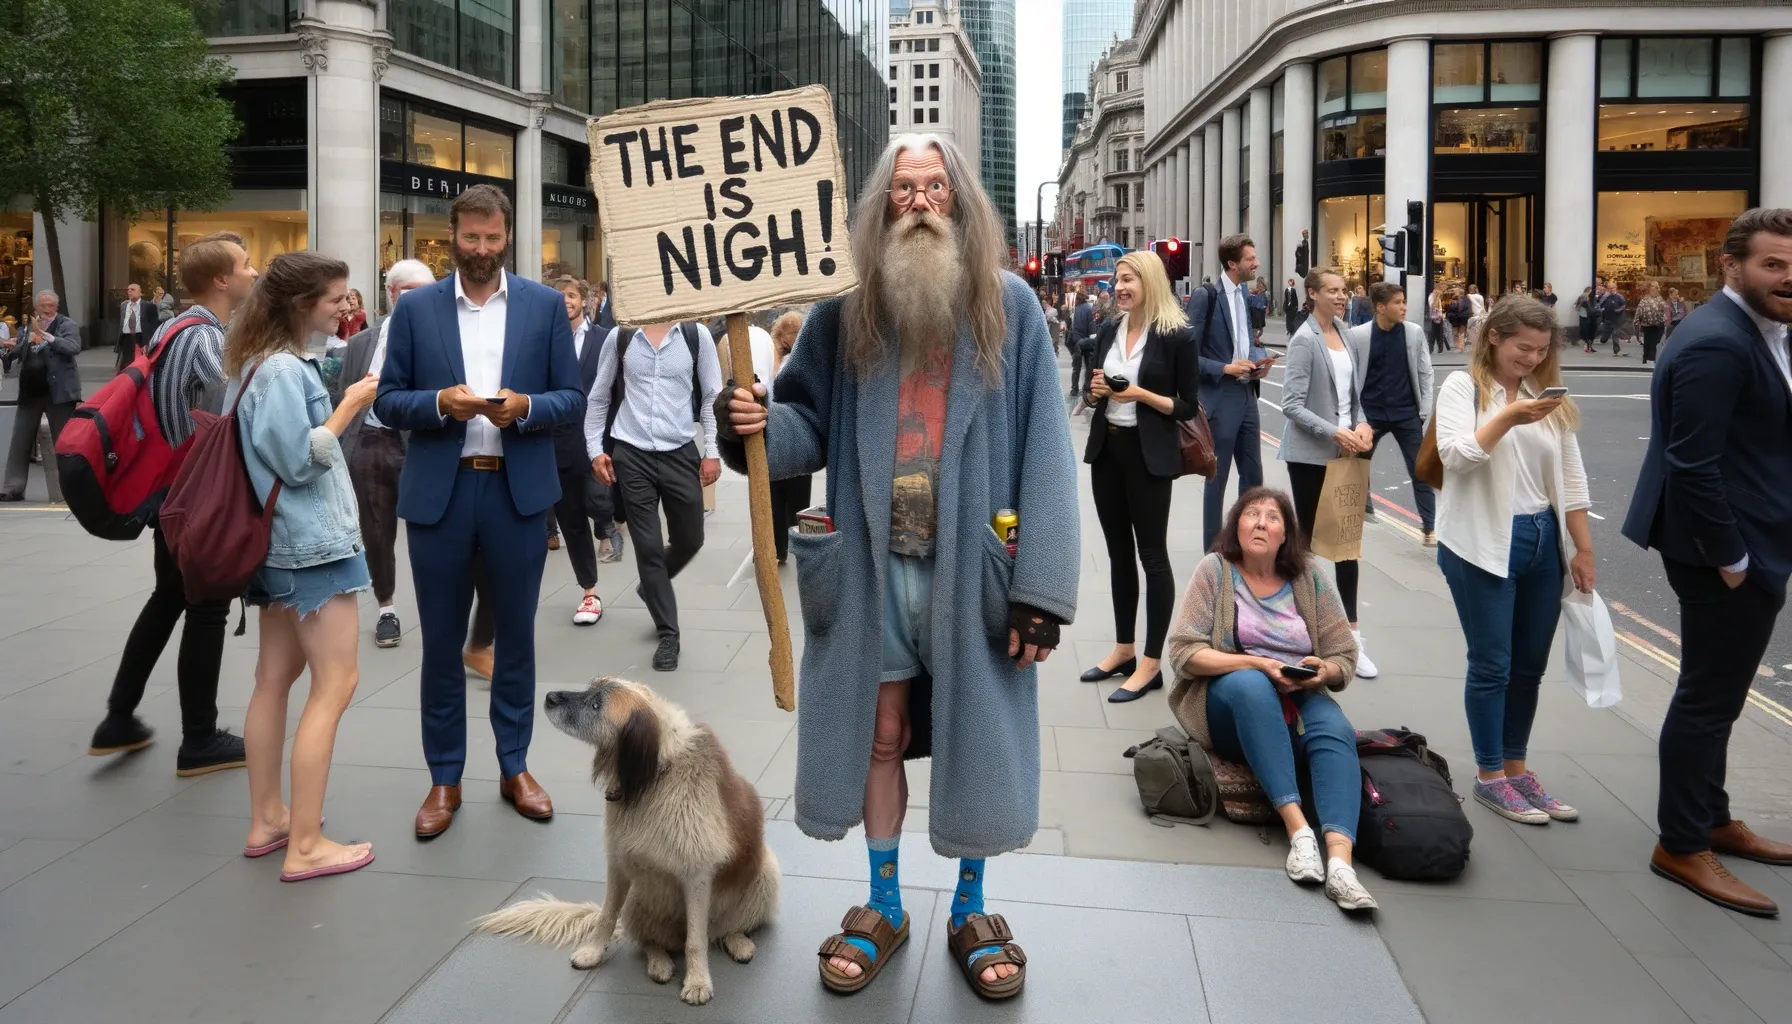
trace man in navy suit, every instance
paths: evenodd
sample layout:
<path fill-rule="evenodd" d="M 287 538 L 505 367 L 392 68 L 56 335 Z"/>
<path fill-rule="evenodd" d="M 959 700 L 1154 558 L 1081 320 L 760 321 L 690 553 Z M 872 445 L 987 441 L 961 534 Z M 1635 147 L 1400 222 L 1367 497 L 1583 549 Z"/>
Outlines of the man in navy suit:
<path fill-rule="evenodd" d="M 1251 239 L 1242 233 L 1222 238 L 1217 252 L 1224 271 L 1217 284 L 1205 284 L 1191 294 L 1186 311 L 1199 353 L 1200 375 L 1200 401 L 1209 418 L 1218 467 L 1204 485 L 1204 548 L 1210 548 L 1223 522 L 1225 493 L 1233 461 L 1237 463 L 1240 493 L 1262 483 L 1261 438 L 1257 401 L 1250 383 L 1261 376 L 1254 361 L 1263 356 L 1263 350 L 1253 346 L 1247 298 L 1248 283 L 1254 280 L 1260 262 Z"/>
<path fill-rule="evenodd" d="M 1727 744 L 1765 653 L 1792 574 L 1792 361 L 1788 355 L 1787 324 L 1792 322 L 1792 209 L 1754 209 L 1734 221 L 1719 258 L 1727 286 L 1682 322 L 1663 351 L 1652 380 L 1652 433 L 1623 534 L 1640 545 L 1657 549 L 1681 609 L 1682 659 L 1679 680 L 1659 734 L 1659 842 L 1651 857 L 1651 870 L 1727 908 L 1761 916 L 1778 915 L 1774 902 L 1724 869 L 1715 854 L 1792 866 L 1792 845 L 1763 838 L 1730 817 L 1725 782 Z"/>
<path fill-rule="evenodd" d="M 544 821 L 553 814 L 550 798 L 527 772 L 535 689 L 534 622 L 546 554 L 544 517 L 560 496 L 553 427 L 580 419 L 585 404 L 564 299 L 552 289 L 503 272 L 513 227 L 510 200 L 494 186 L 476 185 L 462 192 L 449 207 L 456 274 L 403 296 L 394 309 L 375 410 L 382 423 L 411 433 L 400 484 L 398 514 L 405 522 L 423 636 L 421 736 L 433 785 L 416 818 L 416 836 L 428 839 L 446 830 L 460 804 L 460 781 L 466 755 L 465 676 L 461 656 L 473 594 L 474 558 L 482 558 L 497 633 L 489 712 L 501 774 L 499 794 L 526 817 Z"/>

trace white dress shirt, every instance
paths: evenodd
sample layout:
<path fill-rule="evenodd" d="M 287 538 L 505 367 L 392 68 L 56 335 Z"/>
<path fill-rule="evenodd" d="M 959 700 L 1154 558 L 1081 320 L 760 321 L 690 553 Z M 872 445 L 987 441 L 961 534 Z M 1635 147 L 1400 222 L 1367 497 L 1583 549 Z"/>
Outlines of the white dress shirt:
<path fill-rule="evenodd" d="M 466 384 L 477 395 L 485 398 L 496 397 L 501 387 L 508 299 L 508 274 L 501 272 L 498 290 L 482 305 L 476 305 L 466 296 L 458 271 L 454 278 L 454 289 Z M 466 421 L 466 434 L 462 457 L 481 455 L 502 456 L 503 448 L 500 429 L 482 415 Z"/>
<path fill-rule="evenodd" d="M 1125 351 L 1129 328 L 1128 314 L 1121 314 L 1115 338 L 1101 368 L 1105 378 L 1125 377 L 1132 386 L 1138 386 L 1138 377 L 1149 340 L 1149 329 L 1142 331 L 1138 344 L 1129 357 Z M 1138 403 L 1109 400 L 1105 415 L 1108 425 L 1120 427 L 1136 427 L 1138 419 Z"/>
<path fill-rule="evenodd" d="M 1741 295 L 1727 285 L 1722 290 L 1723 294 L 1736 303 L 1755 325 L 1766 342 L 1769 353 L 1786 380 L 1788 388 L 1792 390 L 1792 355 L 1788 349 L 1788 326 L 1762 317 L 1745 301 Z M 1750 564 L 1750 557 L 1745 553 L 1742 559 L 1724 569 L 1732 574 L 1746 572 Z"/>
<path fill-rule="evenodd" d="M 392 318 L 388 316 L 380 323 L 376 340 L 376 345 L 369 362 L 368 371 L 377 379 L 382 369 L 386 351 L 388 334 Z M 370 406 L 364 421 L 367 426 L 383 429 L 384 425 L 373 412 Z M 346 381 L 341 384 L 345 388 L 356 381 Z"/>
<path fill-rule="evenodd" d="M 677 326 L 670 327 L 657 347 L 644 331 L 636 330 L 619 367 L 616 350 L 620 329 L 611 329 L 602 341 L 596 378 L 589 394 L 585 427 L 588 454 L 594 460 L 604 452 L 612 391 L 617 373 L 626 373 L 623 402 L 611 426 L 617 440 L 641 451 L 670 452 L 695 442 L 703 458 L 720 458 L 716 437 L 714 400 L 723 385 L 716 345 L 703 324 L 694 324 L 697 335 L 697 365 L 692 367 L 690 348 Z M 697 421 L 692 419 L 692 374 L 696 375 L 700 396 Z"/>
<path fill-rule="evenodd" d="M 575 354 L 575 360 L 582 360 L 582 351 L 590 326 L 590 320 L 582 317 L 579 324 L 573 331 L 573 338 Z"/>
<path fill-rule="evenodd" d="M 1221 289 L 1226 301 L 1228 316 L 1233 325 L 1232 335 L 1235 360 L 1249 359 L 1251 354 L 1250 347 L 1251 331 L 1249 314 L 1243 286 L 1233 281 L 1228 274 L 1221 273 Z"/>
<path fill-rule="evenodd" d="M 125 312 L 122 333 L 132 335 L 141 333 L 141 325 L 138 301 L 126 300 L 125 304 Z"/>

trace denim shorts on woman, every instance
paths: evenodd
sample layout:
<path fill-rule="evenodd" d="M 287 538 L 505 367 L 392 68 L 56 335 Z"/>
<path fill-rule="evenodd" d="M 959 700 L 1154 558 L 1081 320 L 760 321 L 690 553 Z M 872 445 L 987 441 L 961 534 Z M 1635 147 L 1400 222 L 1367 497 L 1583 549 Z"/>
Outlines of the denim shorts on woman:
<path fill-rule="evenodd" d="M 245 597 L 246 603 L 258 607 L 278 606 L 294 609 L 303 618 L 316 613 L 337 595 L 357 593 L 371 589 L 371 580 L 364 554 L 359 552 L 348 557 L 319 565 L 298 569 L 288 569 L 263 566 L 251 578 Z"/>

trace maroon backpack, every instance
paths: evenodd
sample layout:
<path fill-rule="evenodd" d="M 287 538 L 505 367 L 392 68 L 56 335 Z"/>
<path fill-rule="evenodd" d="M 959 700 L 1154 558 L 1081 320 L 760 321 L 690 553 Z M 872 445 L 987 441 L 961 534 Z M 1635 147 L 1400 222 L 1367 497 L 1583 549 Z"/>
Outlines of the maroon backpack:
<path fill-rule="evenodd" d="M 160 428 L 149 383 L 152 371 L 183 330 L 207 322 L 204 316 L 189 313 L 173 320 L 152 352 L 139 351 L 133 361 L 73 412 L 56 441 L 55 452 L 62 493 L 71 513 L 90 534 L 108 540 L 134 540 L 155 516 L 192 440 L 177 448 L 170 446 Z"/>
<path fill-rule="evenodd" d="M 158 527 L 183 577 L 187 601 L 208 604 L 241 597 L 254 573 L 264 564 L 269 547 L 273 516 L 282 484 L 277 475 L 265 505 L 257 500 L 240 441 L 236 411 L 254 376 L 253 367 L 245 376 L 235 401 L 223 416 L 196 410 L 192 414 L 196 429 L 191 446 L 161 506 Z"/>

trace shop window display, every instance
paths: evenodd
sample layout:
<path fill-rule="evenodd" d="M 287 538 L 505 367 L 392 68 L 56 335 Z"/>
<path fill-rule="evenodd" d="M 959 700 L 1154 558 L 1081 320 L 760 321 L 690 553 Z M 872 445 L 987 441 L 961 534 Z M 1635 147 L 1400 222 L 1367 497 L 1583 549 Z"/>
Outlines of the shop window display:
<path fill-rule="evenodd" d="M 1532 153 L 1539 151 L 1540 131 L 1540 113 L 1537 107 L 1514 107 L 1439 108 L 1436 113 L 1434 151 L 1439 154 Z"/>
<path fill-rule="evenodd" d="M 1658 103 L 1604 103 L 1600 105 L 1598 124 L 1598 149 L 1605 151 L 1670 151 L 1716 149 L 1747 149 L 1750 145 L 1748 104 L 1686 103 Z"/>
<path fill-rule="evenodd" d="M 1325 119 L 1320 125 L 1320 161 L 1384 157 L 1386 153 L 1386 116 L 1381 113 L 1368 114 L 1348 114 Z"/>
<path fill-rule="evenodd" d="M 1597 199 L 1596 260 L 1599 275 L 1613 277 L 1622 291 L 1634 301 L 1648 280 L 1659 280 L 1664 288 L 1677 287 L 1689 302 L 1702 302 L 1723 286 L 1717 259 L 1730 224 L 1747 207 L 1747 193 L 1739 191 L 1658 191 L 1650 192 L 1600 192 Z"/>
<path fill-rule="evenodd" d="M 33 219 L 31 213 L 0 208 L 0 317 L 13 317 L 15 324 L 22 311 L 30 305 L 34 282 L 32 245 L 33 241 Z"/>
<path fill-rule="evenodd" d="M 1374 50 L 1331 59 L 1320 64 L 1318 74 L 1318 146 L 1320 162 L 1386 157 L 1387 56 L 1385 50 Z"/>
<path fill-rule="evenodd" d="M 1318 202 L 1318 265 L 1334 267 L 1340 271 L 1352 285 L 1366 285 L 1383 279 L 1380 238 L 1372 229 L 1384 222 L 1385 196 L 1377 195 L 1324 198 Z"/>

